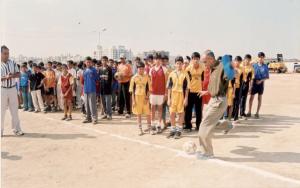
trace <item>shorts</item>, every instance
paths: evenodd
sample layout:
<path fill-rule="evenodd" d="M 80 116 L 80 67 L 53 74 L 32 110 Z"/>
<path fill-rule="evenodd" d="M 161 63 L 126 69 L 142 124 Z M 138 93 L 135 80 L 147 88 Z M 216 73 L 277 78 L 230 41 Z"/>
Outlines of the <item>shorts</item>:
<path fill-rule="evenodd" d="M 172 92 L 171 97 L 171 106 L 169 108 L 170 113 L 183 113 L 184 111 L 184 97 L 183 92 Z"/>
<path fill-rule="evenodd" d="M 48 92 L 46 89 L 45 91 L 45 95 L 54 95 L 55 93 L 54 88 L 48 88 Z"/>
<path fill-rule="evenodd" d="M 260 95 L 262 95 L 264 91 L 264 83 L 258 84 L 260 85 L 256 84 L 256 82 L 254 79 L 251 92 L 251 95 L 254 95 L 258 93 Z"/>
<path fill-rule="evenodd" d="M 135 105 L 132 106 L 132 112 L 137 115 L 149 115 L 150 113 L 149 100 L 146 101 L 145 96 L 141 95 L 136 95 L 135 98 Z"/>
<path fill-rule="evenodd" d="M 162 105 L 164 101 L 164 95 L 150 95 L 150 104 L 153 105 Z"/>

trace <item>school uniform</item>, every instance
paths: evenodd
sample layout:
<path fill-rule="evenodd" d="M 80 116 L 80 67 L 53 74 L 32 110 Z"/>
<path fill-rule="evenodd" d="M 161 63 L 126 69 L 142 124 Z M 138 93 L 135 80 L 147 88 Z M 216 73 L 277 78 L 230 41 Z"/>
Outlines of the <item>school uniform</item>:
<path fill-rule="evenodd" d="M 135 100 L 135 105 L 132 106 L 132 112 L 137 115 L 149 115 L 150 112 L 149 99 L 146 99 L 147 96 L 149 92 L 150 81 L 149 76 L 145 74 L 143 75 L 136 74 L 136 75 L 132 77 L 130 84 L 129 92 L 134 96 Z"/>
<path fill-rule="evenodd" d="M 149 74 L 151 81 L 150 92 L 151 90 L 150 100 L 150 104 L 153 105 L 162 105 L 164 101 L 164 97 L 166 93 L 166 82 L 168 78 L 167 74 L 167 70 L 166 68 L 162 66 L 158 67 L 155 66 L 150 69 Z"/>
<path fill-rule="evenodd" d="M 249 90 L 250 81 L 254 79 L 254 70 L 252 66 L 250 65 L 246 65 L 248 66 L 241 65 L 241 69 L 242 73 L 243 82 L 241 86 L 241 93 L 240 110 L 240 116 L 246 116 L 245 109 L 246 111 L 246 106 L 247 98 Z"/>
<path fill-rule="evenodd" d="M 179 71 L 175 70 L 169 75 L 167 87 L 169 89 L 171 89 L 171 106 L 169 106 L 170 113 L 183 113 L 184 111 L 184 104 L 185 92 L 189 87 L 189 79 L 187 73 L 183 71 Z"/>
<path fill-rule="evenodd" d="M 199 97 L 198 94 L 202 89 L 202 82 L 204 79 L 204 71 L 205 69 L 204 64 L 200 63 L 197 69 L 196 70 L 192 64 L 191 64 L 187 67 L 185 71 L 186 71 L 189 77 L 190 84 L 189 93 L 188 103 L 186 108 L 185 111 L 185 125 L 184 129 L 192 129 L 192 124 L 191 122 L 192 118 L 193 108 L 195 108 L 196 116 L 196 129 L 200 129 L 199 128 L 202 118 L 202 97 Z"/>
<path fill-rule="evenodd" d="M 241 95 L 241 91 L 240 86 L 242 85 L 243 81 L 242 73 L 241 69 L 237 69 L 235 79 L 234 88 L 235 92 L 234 94 L 233 107 L 232 116 L 234 119 L 234 121 L 238 120 L 239 112 Z"/>

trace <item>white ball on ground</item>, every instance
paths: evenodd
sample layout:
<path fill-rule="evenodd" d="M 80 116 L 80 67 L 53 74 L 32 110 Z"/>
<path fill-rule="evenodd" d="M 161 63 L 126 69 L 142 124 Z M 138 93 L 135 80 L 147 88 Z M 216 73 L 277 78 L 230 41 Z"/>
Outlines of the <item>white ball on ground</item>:
<path fill-rule="evenodd" d="M 183 146 L 183 150 L 188 154 L 194 154 L 197 150 L 197 146 L 195 142 L 191 141 L 188 141 L 184 143 Z"/>

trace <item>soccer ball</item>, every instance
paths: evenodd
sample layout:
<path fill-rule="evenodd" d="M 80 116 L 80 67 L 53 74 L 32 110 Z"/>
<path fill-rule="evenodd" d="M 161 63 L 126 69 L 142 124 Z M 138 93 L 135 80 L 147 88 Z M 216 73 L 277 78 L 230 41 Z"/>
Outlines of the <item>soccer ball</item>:
<path fill-rule="evenodd" d="M 194 154 L 196 152 L 197 148 L 197 147 L 196 143 L 192 141 L 187 141 L 189 142 L 185 142 L 183 145 L 183 150 L 188 154 Z"/>

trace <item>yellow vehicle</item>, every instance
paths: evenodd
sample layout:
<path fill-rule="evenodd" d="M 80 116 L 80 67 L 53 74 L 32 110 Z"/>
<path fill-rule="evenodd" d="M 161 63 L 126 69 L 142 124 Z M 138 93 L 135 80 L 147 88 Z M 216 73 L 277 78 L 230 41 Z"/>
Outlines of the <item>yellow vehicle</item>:
<path fill-rule="evenodd" d="M 283 63 L 285 62 L 278 62 L 272 61 L 274 62 L 269 62 L 268 67 L 270 72 L 283 73 L 287 72 L 287 68 L 285 64 Z"/>

